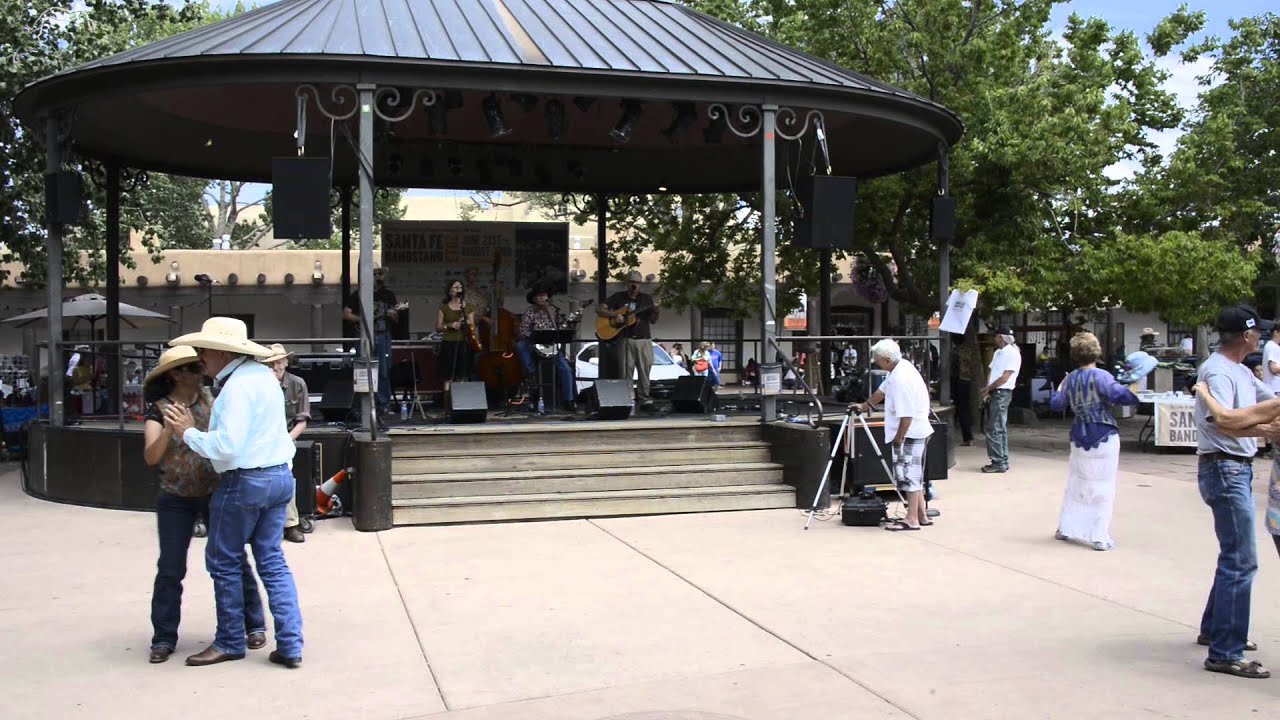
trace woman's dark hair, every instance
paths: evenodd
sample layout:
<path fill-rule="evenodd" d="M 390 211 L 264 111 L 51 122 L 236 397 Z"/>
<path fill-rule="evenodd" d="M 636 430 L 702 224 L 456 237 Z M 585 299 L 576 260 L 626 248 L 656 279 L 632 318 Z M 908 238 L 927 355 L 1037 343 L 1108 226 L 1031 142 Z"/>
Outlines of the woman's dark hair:
<path fill-rule="evenodd" d="M 444 298 L 443 299 L 444 304 L 448 304 L 452 298 L 451 290 L 455 284 L 462 285 L 462 291 L 459 296 L 465 298 L 465 283 L 460 279 L 454 278 L 446 285 Z"/>
<path fill-rule="evenodd" d="M 150 404 L 155 402 L 167 396 L 173 390 L 173 381 L 168 371 L 146 383 L 143 389 L 143 397 L 146 402 Z"/>

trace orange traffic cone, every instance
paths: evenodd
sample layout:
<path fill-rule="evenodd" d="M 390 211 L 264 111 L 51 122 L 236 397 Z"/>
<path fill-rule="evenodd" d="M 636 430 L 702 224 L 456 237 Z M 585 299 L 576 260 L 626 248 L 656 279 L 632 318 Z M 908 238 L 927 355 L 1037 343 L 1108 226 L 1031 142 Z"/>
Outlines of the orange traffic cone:
<path fill-rule="evenodd" d="M 316 489 L 316 503 L 317 513 L 322 516 L 328 515 L 335 510 L 335 503 L 340 510 L 342 502 L 335 495 L 339 486 L 348 476 L 352 469 L 342 469 Z"/>

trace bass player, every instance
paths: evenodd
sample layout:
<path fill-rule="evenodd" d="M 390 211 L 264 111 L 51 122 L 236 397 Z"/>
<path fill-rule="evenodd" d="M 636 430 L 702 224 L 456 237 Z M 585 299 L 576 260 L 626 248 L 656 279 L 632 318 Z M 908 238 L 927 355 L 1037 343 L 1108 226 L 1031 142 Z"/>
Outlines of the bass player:
<path fill-rule="evenodd" d="M 605 371 L 611 369 L 618 373 L 615 379 L 626 379 L 635 378 L 635 396 L 641 410 L 647 412 L 657 412 L 650 391 L 650 372 L 654 359 L 651 324 L 658 320 L 660 303 L 651 295 L 641 292 L 639 284 L 633 277 L 627 289 L 616 293 L 607 298 L 604 305 L 597 306 L 597 315 L 603 318 L 610 318 L 614 325 L 621 325 L 621 330 L 610 343 L 601 343 L 601 350 L 616 353 L 619 362 L 609 363 L 609 368 L 601 365 L 602 377 L 611 374 Z"/>

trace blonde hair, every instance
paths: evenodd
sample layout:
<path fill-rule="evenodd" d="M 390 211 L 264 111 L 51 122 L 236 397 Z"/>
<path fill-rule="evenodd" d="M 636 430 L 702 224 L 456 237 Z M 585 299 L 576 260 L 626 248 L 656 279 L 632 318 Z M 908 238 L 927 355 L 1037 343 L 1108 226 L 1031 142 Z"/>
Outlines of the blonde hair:
<path fill-rule="evenodd" d="M 709 349 L 710 347 L 710 343 L 704 341 L 699 344 L 699 350 L 703 350 L 704 351 Z"/>
<path fill-rule="evenodd" d="M 1095 362 L 1100 358 L 1102 353 L 1099 339 L 1092 333 L 1085 330 L 1073 336 L 1070 341 L 1070 353 L 1072 361 L 1078 368 Z"/>

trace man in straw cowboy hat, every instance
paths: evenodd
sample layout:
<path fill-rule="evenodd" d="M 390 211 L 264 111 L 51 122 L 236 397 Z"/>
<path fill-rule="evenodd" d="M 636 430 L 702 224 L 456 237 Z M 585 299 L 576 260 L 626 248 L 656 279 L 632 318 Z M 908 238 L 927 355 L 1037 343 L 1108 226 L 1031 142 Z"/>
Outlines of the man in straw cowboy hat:
<path fill-rule="evenodd" d="M 295 483 L 290 467 L 295 450 L 286 425 L 284 397 L 278 380 L 269 368 L 254 359 L 270 357 L 273 351 L 249 340 L 244 322 L 233 318 L 212 317 L 198 331 L 170 340 L 170 346 L 194 346 L 208 376 L 221 388 L 212 408 L 208 431 L 196 430 L 189 409 L 173 406 L 164 408 L 165 421 L 196 453 L 209 459 L 221 478 L 212 498 L 205 562 L 214 583 L 218 627 L 213 643 L 205 650 L 186 659 L 187 665 L 202 666 L 243 658 L 246 650 L 241 569 L 245 543 L 252 548 L 258 574 L 266 589 L 275 627 L 276 649 L 270 653 L 269 661 L 291 668 L 300 665 L 303 645 L 301 616 L 294 579 L 283 554 L 281 538 Z"/>
<path fill-rule="evenodd" d="M 270 367 L 280 384 L 284 396 L 286 419 L 291 439 L 296 442 L 299 437 L 306 429 L 311 418 L 308 386 L 304 379 L 288 372 L 289 358 L 295 354 L 286 350 L 282 344 L 276 343 L 268 347 L 272 354 L 259 362 Z M 296 497 L 287 505 L 287 514 L 284 530 L 284 539 L 296 543 L 305 543 L 305 537 L 300 528 L 300 520 L 296 507 Z"/>

